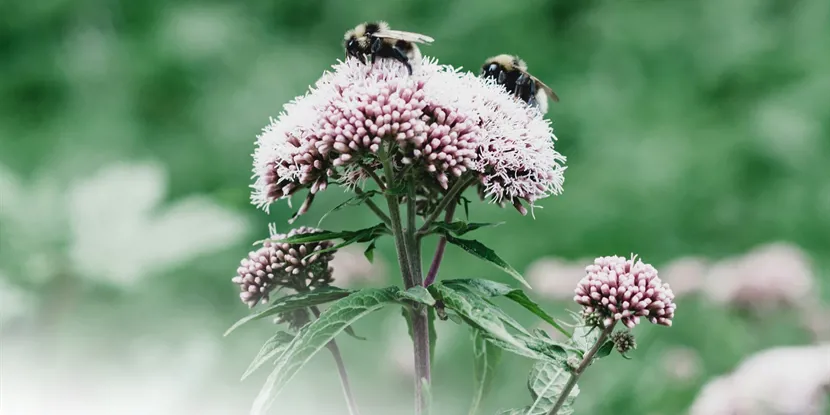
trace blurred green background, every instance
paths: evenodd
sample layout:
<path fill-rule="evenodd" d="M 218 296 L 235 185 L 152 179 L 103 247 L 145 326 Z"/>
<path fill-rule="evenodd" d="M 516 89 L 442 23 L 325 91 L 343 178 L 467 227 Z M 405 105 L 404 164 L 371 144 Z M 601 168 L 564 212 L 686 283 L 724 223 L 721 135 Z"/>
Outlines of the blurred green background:
<path fill-rule="evenodd" d="M 743 254 L 764 243 L 784 240 L 800 247 L 810 259 L 812 294 L 826 305 L 830 294 L 830 3 L 825 0 L 737 0 L 361 1 L 185 1 L 5 0 L 0 3 L 0 293 L 4 405 L 10 414 L 93 413 L 246 413 L 263 377 L 239 384 L 238 376 L 272 331 L 267 322 L 224 340 L 219 337 L 226 326 L 247 313 L 229 279 L 252 241 L 265 237 L 271 220 L 283 231 L 292 209 L 280 202 L 267 214 L 248 204 L 253 145 L 257 132 L 293 97 L 300 94 L 342 55 L 342 33 L 361 21 L 384 18 L 397 28 L 428 34 L 438 40 L 421 51 L 445 63 L 476 70 L 484 58 L 501 53 L 519 54 L 563 99 L 548 112 L 558 137 L 557 149 L 568 158 L 564 195 L 543 200 L 533 219 L 491 205 L 475 204 L 470 217 L 477 221 L 508 221 L 503 227 L 481 231 L 478 237 L 521 271 L 545 255 L 572 260 L 633 252 L 658 267 L 689 254 L 714 261 Z M 796 309 L 785 306 L 763 317 L 692 294 L 680 299 L 674 328 L 640 327 L 633 362 L 611 357 L 587 373 L 577 408 L 579 414 L 683 414 L 708 378 L 730 372 L 746 356 L 774 346 L 808 344 L 817 340 Z M 362 343 L 345 336 L 341 341 L 365 413 L 409 413 L 410 380 L 396 351 L 406 335 L 396 310 L 387 310 L 357 324 L 357 331 L 371 340 Z M 470 344 L 463 328 L 441 327 L 434 388 L 438 414 L 465 414 L 472 386 Z M 329 357 L 321 353 L 284 396 L 280 413 L 346 413 Z M 525 404 L 529 399 L 524 385 L 530 362 L 510 356 L 483 412 Z M 442 278 L 484 276 L 509 281 L 489 267 L 451 248 L 441 273 Z M 329 216 L 325 227 L 336 229 L 374 224 L 368 211 L 353 208 Z M 691 376 L 671 379 L 665 358 L 675 349 L 696 355 Z M 296 225 L 316 224 L 320 216 L 347 196 L 331 187 Z M 377 276 L 354 283 L 359 286 L 399 283 L 393 264 Z M 535 297 L 559 317 L 574 304 L 537 293 Z M 381 244 L 377 261 L 395 264 L 390 239 Z M 531 327 L 531 317 L 511 308 Z M 36 398 L 48 390 L 53 399 Z"/>

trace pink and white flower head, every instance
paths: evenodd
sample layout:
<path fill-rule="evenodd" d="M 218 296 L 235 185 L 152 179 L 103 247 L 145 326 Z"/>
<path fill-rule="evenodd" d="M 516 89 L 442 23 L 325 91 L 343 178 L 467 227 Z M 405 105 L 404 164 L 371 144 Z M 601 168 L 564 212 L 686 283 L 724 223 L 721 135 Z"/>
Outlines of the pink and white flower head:
<path fill-rule="evenodd" d="M 328 241 L 288 244 L 290 243 L 275 242 L 292 236 L 316 232 L 320 230 L 307 227 L 292 229 L 288 234 L 277 234 L 272 227 L 270 239 L 263 242 L 260 248 L 249 253 L 247 258 L 242 260 L 232 281 L 240 287 L 240 299 L 251 308 L 259 302 L 266 303 L 272 291 L 278 288 L 286 288 L 296 291 L 304 291 L 329 285 L 332 281 L 333 268 L 329 265 L 336 251 L 320 252 L 332 248 L 333 243 Z"/>
<path fill-rule="evenodd" d="M 629 259 L 617 256 L 595 258 L 594 264 L 586 266 L 586 275 L 576 286 L 574 301 L 583 306 L 585 312 L 598 314 L 603 320 L 603 324 L 607 327 L 619 321 L 631 329 L 640 322 L 640 318 L 644 317 L 654 324 L 671 326 L 675 311 L 674 294 L 668 285 L 661 281 L 655 268 L 633 257 Z"/>
<path fill-rule="evenodd" d="M 304 95 L 287 104 L 277 119 L 273 119 L 258 137 L 254 160 L 253 203 L 263 208 L 304 188 L 309 188 L 309 196 L 299 213 L 304 213 L 314 195 L 333 181 L 349 186 L 357 185 L 369 176 L 366 171 L 380 169 L 382 157 L 390 157 L 395 170 L 405 169 L 417 176 L 424 188 L 446 189 L 464 175 L 475 175 L 483 192 L 494 202 L 514 204 L 525 214 L 521 201 L 530 202 L 561 192 L 565 158 L 554 150 L 554 137 L 550 124 L 539 111 L 516 99 L 493 82 L 425 58 L 411 76 L 400 62 L 382 59 L 373 65 L 366 65 L 352 59 L 336 64 Z"/>

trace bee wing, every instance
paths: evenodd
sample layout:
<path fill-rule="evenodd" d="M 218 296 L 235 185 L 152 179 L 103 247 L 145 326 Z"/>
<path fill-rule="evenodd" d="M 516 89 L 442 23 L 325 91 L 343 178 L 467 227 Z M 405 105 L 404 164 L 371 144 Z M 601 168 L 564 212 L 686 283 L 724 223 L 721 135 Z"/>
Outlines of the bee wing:
<path fill-rule="evenodd" d="M 410 32 L 401 31 L 395 30 L 384 30 L 377 32 L 373 33 L 372 36 L 382 38 L 388 38 L 426 44 L 432 43 L 434 39 L 428 36 L 421 34 Z"/>
<path fill-rule="evenodd" d="M 538 87 L 542 89 L 548 97 L 552 99 L 555 102 L 559 102 L 559 98 L 553 90 L 548 86 L 540 80 L 531 74 L 526 72 L 522 72 L 531 78 L 532 80 L 536 82 Z"/>

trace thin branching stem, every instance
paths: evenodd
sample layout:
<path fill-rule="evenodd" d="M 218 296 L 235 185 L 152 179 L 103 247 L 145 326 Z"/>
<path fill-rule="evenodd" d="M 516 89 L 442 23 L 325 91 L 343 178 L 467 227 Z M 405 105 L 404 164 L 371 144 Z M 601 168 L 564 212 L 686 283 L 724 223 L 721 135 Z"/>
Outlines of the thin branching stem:
<path fill-rule="evenodd" d="M 606 341 L 608 337 L 612 332 L 616 323 L 616 321 L 603 330 L 596 342 L 593 346 L 584 356 L 578 367 L 572 372 L 568 381 L 562 390 L 560 395 L 554 406 L 551 410 L 548 415 L 556 415 L 567 400 L 570 393 L 577 383 L 578 380 L 587 367 L 590 365 L 594 357 L 598 351 Z"/>
<path fill-rule="evenodd" d="M 431 265 L 423 285 L 427 287 L 433 284 L 437 276 L 444 254 L 447 242 L 446 236 L 441 236 L 436 247 L 436 248 Z M 450 203 L 446 209 L 445 222 L 451 222 L 456 207 L 456 203 Z"/>
<path fill-rule="evenodd" d="M 370 168 L 363 163 L 360 163 L 360 166 L 364 172 L 368 175 L 375 181 L 378 186 L 380 191 L 382 191 L 386 190 L 386 187 L 380 177 L 376 174 L 374 170 Z M 387 183 L 389 183 L 388 180 Z"/>
<path fill-rule="evenodd" d="M 351 415 L 360 415 L 354 396 L 352 392 L 349 379 L 341 353 L 338 346 L 334 340 L 332 340 L 326 345 L 335 360 L 341 382 L 342 389 L 347 402 L 349 413 Z M 315 317 L 319 319 L 321 313 L 317 306 L 312 306 L 311 309 Z"/>
<path fill-rule="evenodd" d="M 425 219 L 424 223 L 418 231 L 418 235 L 426 234 L 429 230 L 429 227 L 448 206 L 456 201 L 456 196 L 460 194 L 465 188 L 475 180 L 475 176 L 468 176 L 470 177 L 460 179 L 448 190 L 446 194 L 432 213 Z"/>
<path fill-rule="evenodd" d="M 373 202 L 370 198 L 366 198 L 364 203 L 382 220 L 387 227 L 391 227 L 391 221 L 388 215 Z M 365 193 L 359 187 L 355 186 L 353 191 L 358 195 L 362 195 Z"/>

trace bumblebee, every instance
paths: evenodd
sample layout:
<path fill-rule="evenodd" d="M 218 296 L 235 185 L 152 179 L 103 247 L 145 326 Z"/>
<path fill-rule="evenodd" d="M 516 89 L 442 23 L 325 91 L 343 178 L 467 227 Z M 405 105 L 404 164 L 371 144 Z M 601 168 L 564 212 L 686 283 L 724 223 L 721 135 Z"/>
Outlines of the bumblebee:
<path fill-rule="evenodd" d="M 546 97 L 550 97 L 555 103 L 560 100 L 553 90 L 534 76 L 527 72 L 527 64 L 517 56 L 503 54 L 486 59 L 481 69 L 480 76 L 495 79 L 497 83 L 504 86 L 507 91 L 530 105 L 537 107 L 543 113 L 547 112 L 548 103 Z"/>
<path fill-rule="evenodd" d="M 368 55 L 372 64 L 378 57 L 395 59 L 406 66 L 410 75 L 412 74 L 412 62 L 419 63 L 421 58 L 420 51 L 416 43 L 428 44 L 435 40 L 428 36 L 416 33 L 395 30 L 391 30 L 385 21 L 363 23 L 346 32 L 344 38 L 344 45 L 347 59 L 351 55 L 365 64 Z"/>

